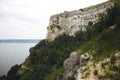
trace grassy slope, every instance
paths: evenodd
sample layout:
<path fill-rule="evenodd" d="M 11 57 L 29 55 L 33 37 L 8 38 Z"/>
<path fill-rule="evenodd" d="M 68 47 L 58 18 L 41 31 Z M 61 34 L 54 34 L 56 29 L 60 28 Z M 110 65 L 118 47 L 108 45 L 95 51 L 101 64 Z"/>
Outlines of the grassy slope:
<path fill-rule="evenodd" d="M 90 53 L 93 55 L 97 57 L 97 59 L 101 58 L 100 59 L 107 57 L 109 57 L 110 54 L 115 53 L 116 50 L 120 50 L 120 44 L 119 46 L 120 42 L 120 30 L 119 32 L 120 29 L 118 28 L 113 28 L 115 29 L 110 28 L 106 30 L 102 33 L 98 35 L 89 41 L 85 42 L 82 46 L 79 47 L 77 51 L 82 51 L 82 53 L 89 52 L 87 51 L 91 52 L 94 51 L 95 53 L 96 54 L 92 53 L 94 54 Z"/>
<path fill-rule="evenodd" d="M 86 68 L 87 70 L 83 72 L 84 76 L 83 74 L 84 78 L 90 77 L 89 76 L 90 75 L 89 71 L 93 71 L 93 73 L 96 78 L 96 80 L 102 79 L 113 80 L 119 80 L 120 72 L 120 52 L 119 54 L 120 50 L 120 28 L 109 28 L 107 29 L 102 33 L 98 35 L 89 41 L 86 42 L 75 51 L 85 54 L 83 53 L 89 53 L 93 57 L 91 61 L 94 63 L 92 65 L 88 65 Z M 88 76 L 88 74 L 89 72 L 89 74 Z"/>

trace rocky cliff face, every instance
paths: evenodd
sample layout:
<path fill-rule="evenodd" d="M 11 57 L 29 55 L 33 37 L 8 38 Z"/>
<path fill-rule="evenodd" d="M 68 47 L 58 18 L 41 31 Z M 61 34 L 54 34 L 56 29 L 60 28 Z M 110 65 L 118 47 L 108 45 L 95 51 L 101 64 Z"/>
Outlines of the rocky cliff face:
<path fill-rule="evenodd" d="M 64 61 L 64 66 L 63 64 L 65 73 L 63 75 L 63 80 L 68 80 L 68 78 L 70 78 L 72 76 L 76 78 L 75 80 L 80 80 L 81 78 L 81 74 L 82 76 L 81 72 L 84 67 L 88 64 L 89 60 L 90 57 L 87 55 L 83 55 L 77 52 L 72 52 L 70 55 L 70 57 Z"/>
<path fill-rule="evenodd" d="M 87 26 L 90 24 L 90 25 L 96 23 L 97 19 L 99 18 L 100 14 L 105 13 L 107 8 L 109 8 L 112 4 L 112 3 L 108 1 L 97 5 L 86 8 L 73 11 L 68 12 L 66 11 L 63 13 L 58 14 L 51 16 L 48 28 L 47 27 L 47 31 L 48 29 L 47 38 L 46 37 L 47 41 L 52 41 L 58 36 L 64 33 L 70 35 L 70 36 L 74 36 L 76 32 L 81 30 L 84 31 L 85 31 Z"/>

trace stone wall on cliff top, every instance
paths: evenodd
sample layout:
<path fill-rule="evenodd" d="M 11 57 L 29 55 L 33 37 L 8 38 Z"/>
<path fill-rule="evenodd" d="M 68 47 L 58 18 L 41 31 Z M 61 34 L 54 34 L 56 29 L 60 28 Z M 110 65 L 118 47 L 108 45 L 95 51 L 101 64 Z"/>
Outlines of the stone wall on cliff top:
<path fill-rule="evenodd" d="M 64 33 L 69 35 L 71 36 L 75 36 L 75 34 L 76 32 L 81 30 L 84 31 L 85 31 L 87 26 L 88 26 L 89 22 L 92 22 L 93 24 L 96 23 L 97 19 L 98 19 L 100 14 L 105 13 L 107 8 L 111 8 L 109 7 L 113 4 L 112 3 L 108 1 L 97 5 L 96 5 L 81 9 L 73 11 L 68 12 L 66 11 L 63 13 L 57 14 L 50 17 L 49 26 L 47 28 L 48 31 L 46 39 L 48 40 L 46 41 L 52 41 L 58 36 Z"/>

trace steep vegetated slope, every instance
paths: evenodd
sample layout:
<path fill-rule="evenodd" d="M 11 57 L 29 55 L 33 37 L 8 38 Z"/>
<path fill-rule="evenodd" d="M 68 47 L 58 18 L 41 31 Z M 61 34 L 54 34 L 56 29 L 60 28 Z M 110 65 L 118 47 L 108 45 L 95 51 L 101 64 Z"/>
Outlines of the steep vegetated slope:
<path fill-rule="evenodd" d="M 40 41 L 36 46 L 31 48 L 30 51 L 30 55 L 26 59 L 24 63 L 19 66 L 17 65 L 13 66 L 9 72 L 8 73 L 7 77 L 3 76 L 2 79 L 5 80 L 101 80 L 120 80 L 120 30 L 120 1 L 118 0 L 113 0 L 114 6 L 112 6 L 107 10 L 107 14 L 101 14 L 98 20 L 95 24 L 90 24 L 86 27 L 86 31 L 77 31 L 74 36 L 70 36 L 66 34 L 62 34 L 59 36 L 55 38 L 55 40 L 48 42 L 45 40 Z"/>

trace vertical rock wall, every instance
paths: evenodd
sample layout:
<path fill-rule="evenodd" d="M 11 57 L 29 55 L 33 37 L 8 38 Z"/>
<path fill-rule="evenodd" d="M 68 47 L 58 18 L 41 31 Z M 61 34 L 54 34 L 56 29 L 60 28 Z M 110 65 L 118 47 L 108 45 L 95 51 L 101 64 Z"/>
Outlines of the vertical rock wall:
<path fill-rule="evenodd" d="M 105 13 L 107 8 L 109 8 L 112 4 L 112 3 L 108 1 L 97 5 L 88 7 L 86 8 L 73 11 L 69 12 L 65 11 L 64 13 L 57 14 L 50 17 L 49 27 L 48 25 L 47 30 L 48 30 L 47 37 L 47 41 L 52 41 L 58 36 L 64 33 L 69 35 L 71 36 L 75 36 L 75 34 L 76 32 L 81 30 L 84 31 L 85 31 L 87 26 L 88 26 L 89 22 L 92 22 L 93 24 L 96 23 L 97 19 L 98 19 L 100 14 Z"/>

